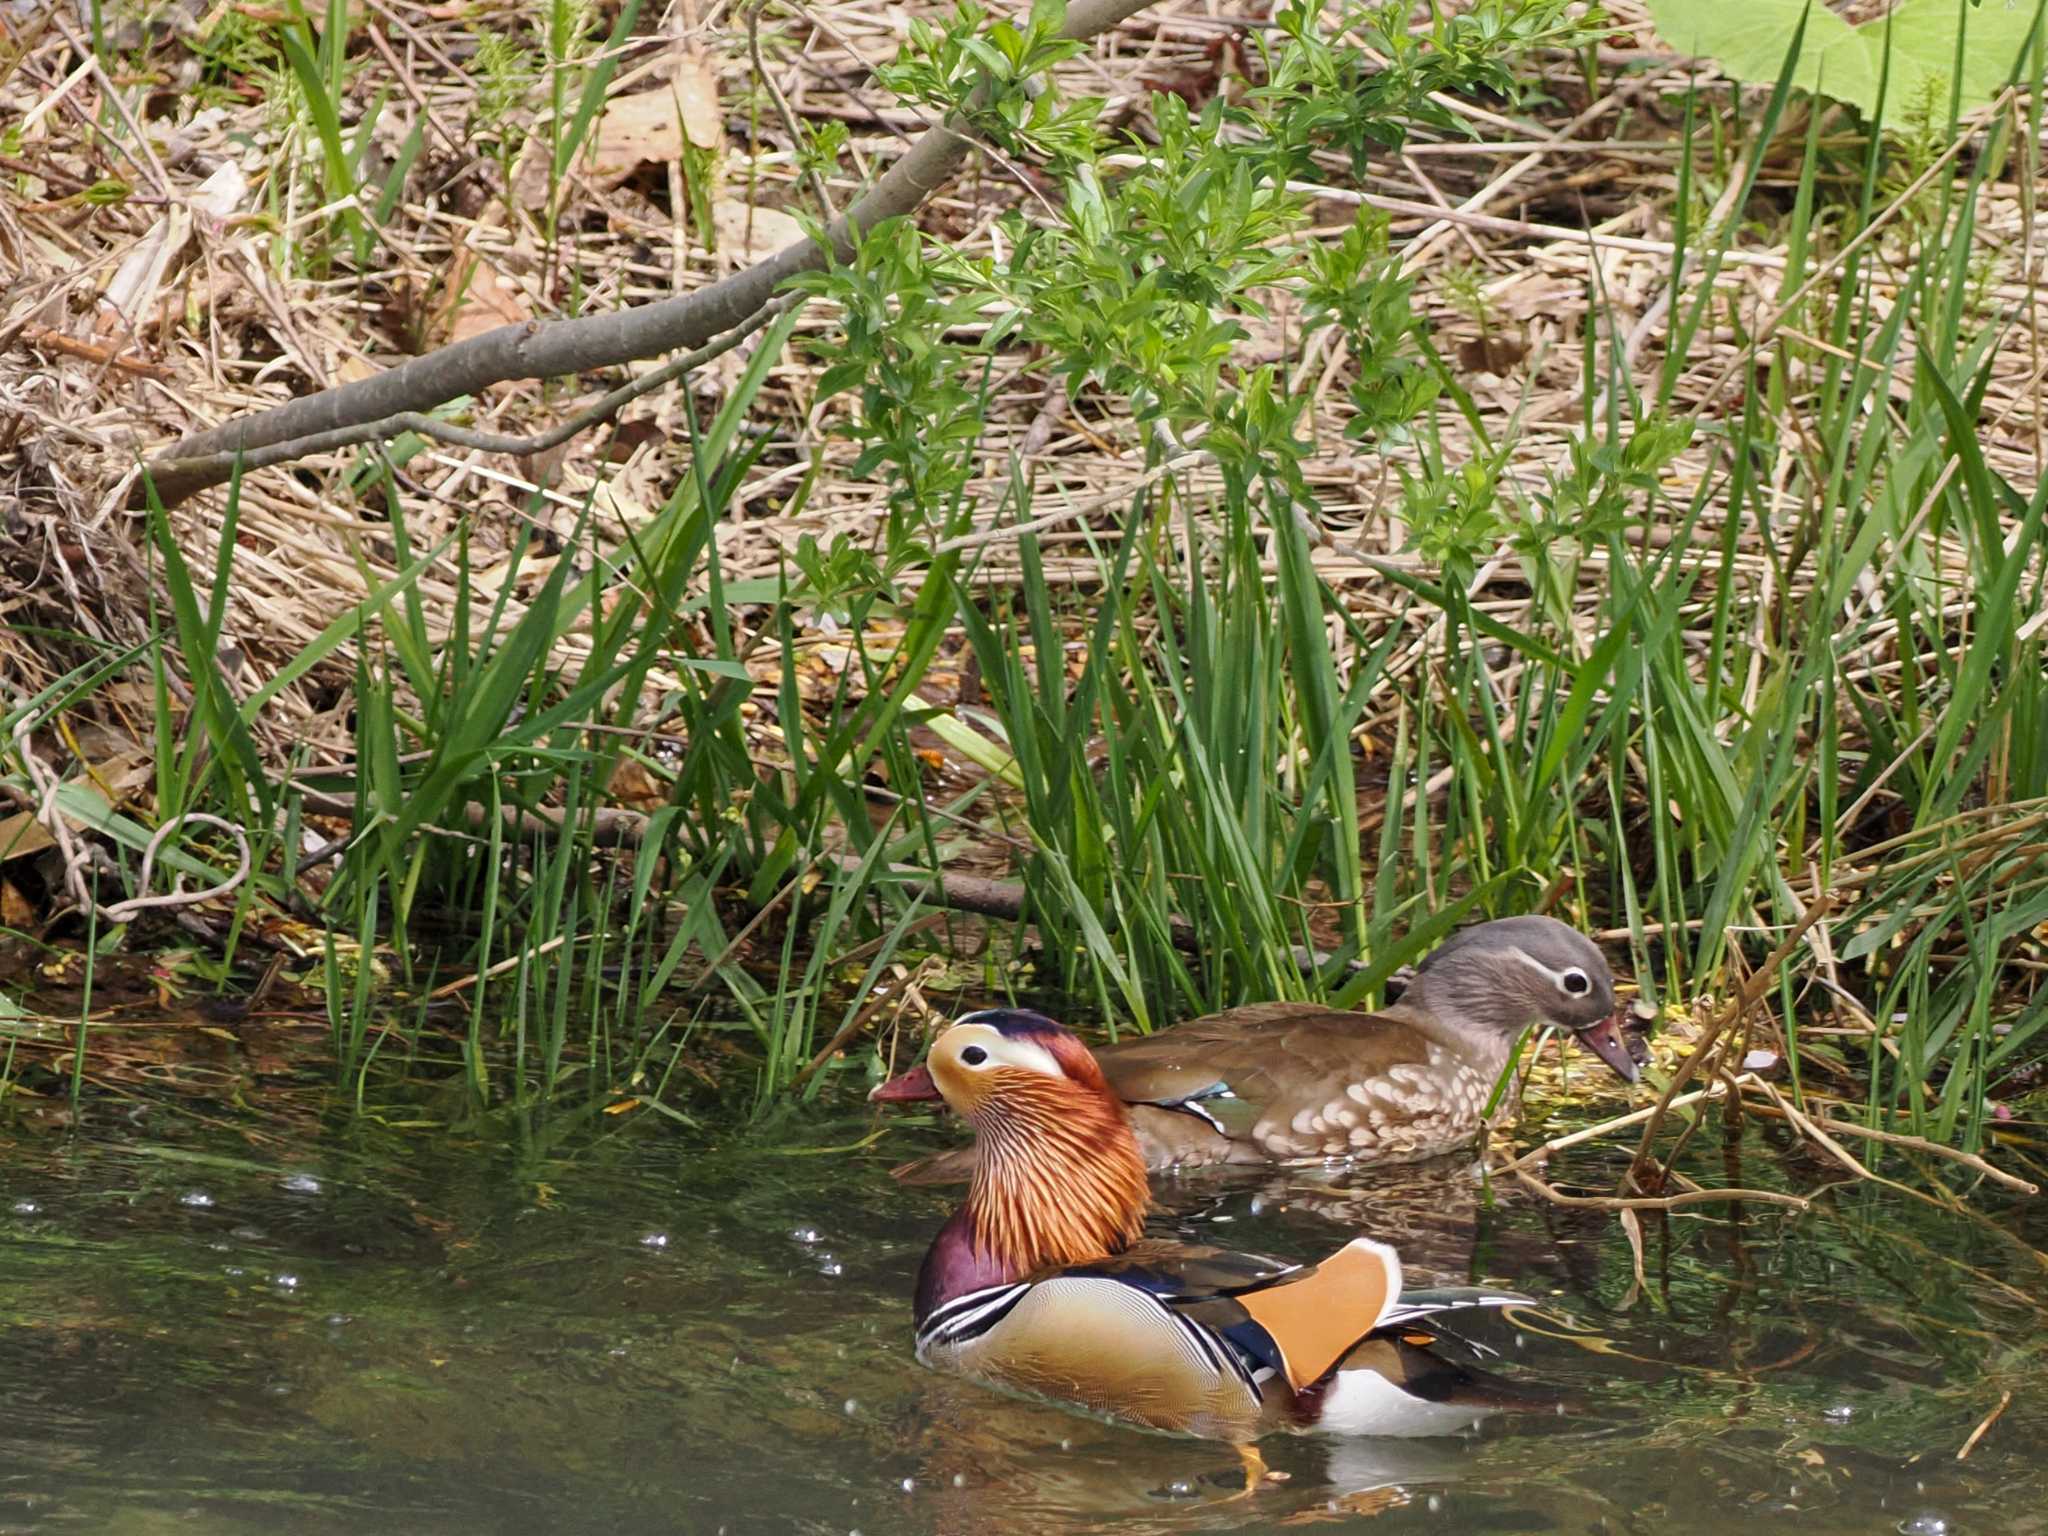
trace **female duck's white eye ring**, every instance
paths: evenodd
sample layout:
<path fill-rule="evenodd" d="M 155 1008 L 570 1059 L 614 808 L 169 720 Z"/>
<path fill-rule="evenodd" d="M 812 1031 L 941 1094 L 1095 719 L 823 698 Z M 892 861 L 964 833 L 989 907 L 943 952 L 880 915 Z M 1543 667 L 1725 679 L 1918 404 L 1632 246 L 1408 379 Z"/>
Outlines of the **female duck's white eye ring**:
<path fill-rule="evenodd" d="M 1572 968 L 1564 971 L 1559 975 L 1558 984 L 1565 993 L 1572 996 L 1583 996 L 1590 992 L 1591 988 L 1590 980 L 1582 970 Z"/>
<path fill-rule="evenodd" d="M 978 1045 L 970 1045 L 961 1052 L 960 1059 L 963 1064 L 972 1067 L 977 1067 L 984 1064 L 988 1059 L 988 1052 L 982 1047 Z"/>

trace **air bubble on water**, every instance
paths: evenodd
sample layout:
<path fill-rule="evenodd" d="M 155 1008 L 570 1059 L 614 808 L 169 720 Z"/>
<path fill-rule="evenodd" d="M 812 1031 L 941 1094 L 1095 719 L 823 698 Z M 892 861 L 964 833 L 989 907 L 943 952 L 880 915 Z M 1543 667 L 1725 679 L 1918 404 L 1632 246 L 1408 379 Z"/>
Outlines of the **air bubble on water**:
<path fill-rule="evenodd" d="M 296 1291 L 300 1284 L 300 1280 L 297 1275 L 290 1273 L 280 1273 L 272 1277 L 273 1283 L 279 1290 L 286 1292 Z"/>
<path fill-rule="evenodd" d="M 856 1399 L 848 1398 L 843 1405 L 843 1412 L 849 1417 L 853 1416 L 858 1412 L 859 1404 Z"/>
<path fill-rule="evenodd" d="M 1195 1492 L 1194 1486 L 1188 1480 L 1176 1480 L 1169 1485 L 1169 1492 L 1173 1497 L 1184 1498 L 1191 1497 Z"/>
<path fill-rule="evenodd" d="M 822 1234 L 817 1228 L 805 1226 L 793 1229 L 790 1234 L 793 1240 L 802 1244 L 811 1245 L 822 1241 Z"/>
<path fill-rule="evenodd" d="M 1062 1452 L 1072 1451 L 1072 1442 L 1070 1438 L 1062 1438 L 1059 1447 Z"/>
<path fill-rule="evenodd" d="M 664 1232 L 653 1232 L 643 1235 L 639 1240 L 640 1245 L 646 1248 L 657 1250 L 666 1249 L 670 1243 L 670 1236 Z"/>
<path fill-rule="evenodd" d="M 1855 1409 L 1852 1405 L 1844 1404 L 1836 1404 L 1825 1409 L 1823 1416 L 1831 1422 L 1840 1423 L 1847 1423 L 1855 1417 Z"/>
<path fill-rule="evenodd" d="M 37 1214 L 40 1208 L 36 1201 L 28 1199 L 24 1199 L 14 1202 L 11 1208 L 14 1215 L 29 1216 Z"/>
<path fill-rule="evenodd" d="M 244 1268 L 240 1266 L 229 1265 L 223 1267 L 223 1274 L 229 1277 L 236 1278 L 244 1276 L 246 1272 Z"/>
<path fill-rule="evenodd" d="M 616 1346 L 609 1349 L 607 1353 L 612 1358 L 624 1358 L 628 1356 L 629 1352 L 627 1348 L 623 1346 Z"/>
<path fill-rule="evenodd" d="M 1442 1500 L 1439 1495 L 1431 1494 L 1426 1498 L 1426 1508 L 1433 1513 L 1439 1512 L 1442 1508 Z"/>
<path fill-rule="evenodd" d="M 828 1253 L 820 1256 L 819 1272 L 828 1277 L 836 1277 L 844 1273 L 843 1264 L 832 1255 Z"/>
<path fill-rule="evenodd" d="M 1896 1528 L 1904 1536 L 1946 1536 L 1950 1528 L 1946 1517 L 1933 1513 L 1922 1513 L 1901 1521 Z"/>
<path fill-rule="evenodd" d="M 1250 1200 L 1248 1208 L 1249 1213 L 1255 1216 L 1261 1214 L 1265 1208 L 1263 1197 L 1255 1196 Z"/>
<path fill-rule="evenodd" d="M 202 1190 L 190 1190 L 179 1196 L 179 1203 L 187 1208 L 202 1209 L 212 1208 L 215 1204 L 214 1198 L 208 1193 Z"/>
<path fill-rule="evenodd" d="M 336 1312 L 327 1315 L 324 1321 L 328 1326 L 336 1328 L 347 1326 L 354 1321 L 352 1315 Z"/>
<path fill-rule="evenodd" d="M 288 1175 L 281 1181 L 281 1187 L 292 1194 L 316 1195 L 323 1192 L 323 1185 L 317 1177 L 302 1172 Z"/>
<path fill-rule="evenodd" d="M 906 1477 L 901 1480 L 900 1486 L 903 1492 L 908 1493 L 914 1492 L 916 1486 L 914 1478 Z"/>
<path fill-rule="evenodd" d="M 955 1472 L 952 1477 L 952 1486 L 956 1488 L 964 1488 L 966 1485 L 966 1478 L 964 1473 Z"/>

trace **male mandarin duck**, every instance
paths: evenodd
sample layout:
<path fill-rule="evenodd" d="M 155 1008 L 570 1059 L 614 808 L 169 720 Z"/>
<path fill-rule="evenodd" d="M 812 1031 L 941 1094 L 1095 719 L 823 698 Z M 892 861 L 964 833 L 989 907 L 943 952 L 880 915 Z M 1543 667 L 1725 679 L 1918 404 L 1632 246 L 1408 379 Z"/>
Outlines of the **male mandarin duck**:
<path fill-rule="evenodd" d="M 1485 1110 L 1521 1031 L 1533 1023 L 1567 1029 L 1626 1082 L 1636 1082 L 1638 1070 L 1621 1033 L 1611 971 L 1597 945 L 1576 930 L 1548 916 L 1522 916 L 1487 922 L 1458 932 L 1421 961 L 1396 1001 L 1370 1015 L 1307 1002 L 1246 1005 L 1102 1048 L 1094 1053 L 1109 1087 L 1126 1106 L 1147 1169 L 1344 1157 L 1362 1165 L 1408 1162 L 1452 1151 L 1474 1140 L 1489 1122 Z M 906 1165 L 896 1172 L 905 1182 L 942 1183 L 967 1177 L 973 1149 L 961 1149 Z M 1496 1112 L 1513 1111 L 1512 1086 Z"/>
<path fill-rule="evenodd" d="M 1465 1289 L 1404 1293 L 1399 1256 L 1384 1244 L 1359 1237 L 1316 1266 L 1143 1237 L 1149 1183 L 1127 1109 L 1079 1037 L 1036 1013 L 994 1009 L 965 1016 L 938 1036 L 924 1065 L 874 1088 L 871 1100 L 946 1100 L 978 1133 L 969 1195 L 926 1253 L 914 1293 L 918 1359 L 987 1384 L 1050 1398 L 1148 1428 L 1244 1443 L 1274 1429 L 1396 1436 L 1450 1433 L 1503 1406 L 1528 1407 L 1538 1399 L 1432 1355 L 1417 1321 L 1454 1308 L 1519 1304 L 1525 1297 Z"/>

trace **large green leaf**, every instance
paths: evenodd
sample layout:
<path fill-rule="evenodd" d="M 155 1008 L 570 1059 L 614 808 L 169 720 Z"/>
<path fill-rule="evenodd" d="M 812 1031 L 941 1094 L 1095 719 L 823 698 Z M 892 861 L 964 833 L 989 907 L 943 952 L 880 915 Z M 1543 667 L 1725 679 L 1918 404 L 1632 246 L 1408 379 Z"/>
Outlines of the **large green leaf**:
<path fill-rule="evenodd" d="M 1807 31 L 1792 83 L 1800 89 L 1850 104 L 1875 122 L 1890 30 L 1891 76 L 1884 88 L 1883 124 L 1897 127 L 1915 102 L 1931 98 L 1937 114 L 1945 119 L 1960 30 L 1967 29 L 1961 61 L 1960 108 L 1966 111 L 1990 101 L 2011 76 L 2042 4 L 2037 0 L 1904 0 L 1890 16 L 1852 26 L 1821 4 L 1802 0 L 1648 0 L 1648 9 L 1659 35 L 1679 51 L 1711 59 L 1737 81 L 1762 84 L 1778 79 L 1795 32 L 1805 14 Z"/>

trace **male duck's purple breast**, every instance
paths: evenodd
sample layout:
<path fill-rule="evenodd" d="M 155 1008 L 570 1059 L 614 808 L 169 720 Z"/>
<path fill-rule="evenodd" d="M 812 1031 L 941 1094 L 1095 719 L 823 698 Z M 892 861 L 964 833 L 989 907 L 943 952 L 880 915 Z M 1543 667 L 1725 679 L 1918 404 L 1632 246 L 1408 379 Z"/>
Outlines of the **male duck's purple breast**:
<path fill-rule="evenodd" d="M 928 1251 L 920 1271 L 915 1297 L 914 1318 L 920 1328 L 931 1313 L 948 1301 L 973 1291 L 1004 1284 L 1020 1278 L 1013 1268 L 980 1251 L 974 1243 L 967 1210 L 963 1207 L 945 1224 Z"/>

